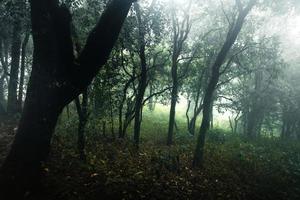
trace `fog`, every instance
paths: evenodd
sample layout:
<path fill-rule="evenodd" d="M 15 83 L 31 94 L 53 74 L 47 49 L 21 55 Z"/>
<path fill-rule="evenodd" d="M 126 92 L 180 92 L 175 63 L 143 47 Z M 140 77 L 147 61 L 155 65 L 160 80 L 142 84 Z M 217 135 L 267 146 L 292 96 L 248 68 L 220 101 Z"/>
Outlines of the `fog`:
<path fill-rule="evenodd" d="M 280 199 L 295 200 L 300 198 L 300 0 L 28 0 L 1 0 L 0 5 L 0 200 L 7 200 L 79 200 L 118 199 L 122 200 L 149 199 L 196 199 L 250 199 Z"/>

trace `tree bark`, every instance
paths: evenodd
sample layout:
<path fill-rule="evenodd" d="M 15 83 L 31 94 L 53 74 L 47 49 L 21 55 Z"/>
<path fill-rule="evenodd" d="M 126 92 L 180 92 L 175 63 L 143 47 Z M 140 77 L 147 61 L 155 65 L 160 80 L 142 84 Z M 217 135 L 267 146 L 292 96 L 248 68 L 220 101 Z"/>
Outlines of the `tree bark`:
<path fill-rule="evenodd" d="M 80 103 L 80 100 L 78 96 L 75 100 L 76 109 L 79 117 L 78 129 L 78 133 L 77 146 L 79 154 L 80 159 L 85 162 L 86 161 L 85 146 L 85 129 L 88 119 L 88 93 L 87 88 L 82 94 L 82 103 Z"/>
<path fill-rule="evenodd" d="M 20 19 L 16 19 L 14 23 L 13 30 L 12 40 L 11 55 L 11 62 L 10 77 L 8 87 L 7 112 L 10 114 L 15 114 L 18 110 L 17 90 L 18 82 L 18 78 L 20 59 L 21 38 L 21 23 Z"/>
<path fill-rule="evenodd" d="M 38 190 L 39 183 L 41 172 L 41 163 L 46 160 L 50 147 L 51 138 L 59 115 L 64 107 L 77 97 L 91 82 L 99 70 L 106 62 L 117 38 L 123 23 L 131 6 L 132 0 L 112 0 L 103 13 L 98 23 L 89 35 L 85 46 L 76 64 L 74 64 L 73 45 L 71 39 L 71 34 L 70 25 L 71 17 L 68 10 L 64 7 L 59 5 L 58 1 L 54 0 L 31 0 L 31 16 L 34 46 L 34 50 L 32 71 L 28 87 L 24 108 L 17 132 L 9 154 L 1 168 L 0 175 L 0 194 L 6 199 L 22 199 L 25 193 L 33 192 Z"/>
<path fill-rule="evenodd" d="M 181 53 L 182 53 L 183 45 L 187 38 L 191 28 L 189 17 L 187 14 L 179 26 L 178 20 L 175 16 L 175 12 L 173 9 L 172 13 L 172 17 L 173 37 L 173 46 L 171 70 L 172 84 L 171 98 L 171 102 L 169 118 L 168 132 L 167 141 L 167 145 L 172 145 L 173 141 L 174 128 L 175 124 L 176 106 L 178 97 L 179 81 L 178 72 L 178 59 Z"/>
<path fill-rule="evenodd" d="M 209 128 L 210 124 L 210 117 L 211 109 L 213 101 L 213 96 L 214 92 L 219 80 L 220 72 L 220 68 L 224 62 L 226 58 L 228 53 L 235 42 L 240 31 L 244 23 L 246 17 L 254 5 L 256 0 L 251 0 L 248 5 L 244 8 L 239 8 L 239 14 L 235 22 L 234 27 L 230 28 L 225 41 L 219 53 L 218 54 L 214 63 L 212 66 L 212 70 L 208 85 L 205 92 L 203 103 L 203 116 L 197 141 L 193 162 L 193 167 L 202 167 L 203 165 L 204 147 L 206 134 Z"/>
<path fill-rule="evenodd" d="M 145 92 L 147 85 L 147 67 L 145 51 L 145 33 L 142 20 L 140 8 L 137 2 L 136 4 L 135 2 L 134 7 L 136 12 L 138 25 L 139 27 L 139 37 L 138 35 L 139 41 L 139 49 L 140 67 L 141 65 L 140 72 L 140 76 L 138 86 L 138 90 L 136 98 L 135 107 L 135 112 L 134 117 L 135 115 L 134 122 L 134 142 L 136 146 L 139 146 L 140 132 L 142 117 L 143 101 Z"/>
<path fill-rule="evenodd" d="M 171 145 L 173 142 L 173 137 L 175 122 L 176 107 L 178 91 L 178 81 L 177 68 L 177 64 L 174 64 L 174 66 L 172 66 L 172 74 L 173 84 L 171 95 L 171 102 L 169 118 L 168 135 L 167 141 L 167 145 Z"/>
<path fill-rule="evenodd" d="M 26 62 L 26 52 L 27 42 L 28 44 L 30 34 L 29 31 L 26 34 L 22 44 L 21 50 L 21 64 L 20 75 L 20 79 L 18 95 L 18 112 L 22 112 L 23 95 L 24 85 L 25 72 Z"/>

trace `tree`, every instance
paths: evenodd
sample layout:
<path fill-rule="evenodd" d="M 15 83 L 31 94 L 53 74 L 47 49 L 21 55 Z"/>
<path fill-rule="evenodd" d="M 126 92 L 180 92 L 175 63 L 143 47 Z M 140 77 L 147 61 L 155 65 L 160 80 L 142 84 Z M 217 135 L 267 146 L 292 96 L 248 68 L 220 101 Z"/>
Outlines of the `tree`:
<path fill-rule="evenodd" d="M 23 111 L 16 135 L 9 154 L 6 159 L 1 169 L 1 189 L 5 197 L 9 198 L 21 199 L 27 191 L 34 192 L 38 188 L 41 174 L 41 164 L 47 157 L 49 150 L 51 137 L 59 115 L 64 107 L 77 97 L 88 86 L 99 70 L 104 65 L 107 60 L 119 33 L 133 0 L 112 0 L 103 13 L 98 23 L 91 32 L 77 62 L 74 62 L 73 47 L 70 27 L 71 19 L 71 15 L 64 5 L 59 5 L 58 1 L 54 0 L 31 0 L 31 17 L 34 46 L 34 56 L 32 70 Z"/>
<path fill-rule="evenodd" d="M 137 94 L 135 104 L 135 112 L 134 117 L 135 115 L 134 128 L 134 141 L 135 145 L 139 145 L 140 131 L 141 122 L 142 118 L 142 113 L 143 101 L 145 92 L 147 85 L 147 67 L 145 51 L 146 44 L 145 39 L 145 31 L 143 25 L 140 7 L 139 7 L 138 3 L 135 3 L 134 6 L 136 13 L 139 34 L 138 35 L 139 52 L 140 66 L 140 74 L 138 79 L 139 81 Z"/>
<path fill-rule="evenodd" d="M 88 89 L 86 89 L 82 94 L 82 100 L 80 103 L 80 99 L 78 96 L 75 100 L 76 110 L 79 117 L 78 130 L 78 134 L 77 145 L 80 158 L 82 161 L 86 161 L 85 146 L 85 129 L 87 122 L 89 114 L 88 111 Z"/>
<path fill-rule="evenodd" d="M 172 90 L 171 93 L 171 102 L 169 118 L 168 130 L 167 145 L 171 145 L 173 142 L 173 135 L 175 123 L 176 104 L 177 104 L 179 85 L 179 81 L 178 70 L 179 58 L 182 53 L 183 48 L 186 41 L 188 37 L 188 35 L 191 29 L 191 25 L 189 13 L 188 13 L 191 6 L 191 0 L 184 14 L 183 19 L 180 23 L 176 15 L 175 10 L 175 8 L 172 9 L 172 25 L 173 37 L 171 65 Z"/>
<path fill-rule="evenodd" d="M 236 0 L 239 11 L 239 13 L 235 21 L 229 28 L 226 39 L 213 64 L 211 70 L 211 75 L 206 89 L 205 90 L 205 94 L 203 100 L 203 115 L 196 147 L 194 155 L 193 164 L 194 167 L 201 167 L 203 164 L 203 157 L 205 141 L 205 137 L 207 132 L 209 128 L 210 122 L 211 107 L 213 99 L 214 92 L 219 80 L 220 73 L 220 69 L 224 62 L 226 58 L 228 53 L 235 42 L 239 33 L 241 30 L 244 23 L 246 17 L 252 8 L 255 4 L 255 0 L 250 0 L 247 6 L 244 9 L 240 1 L 240 0 Z"/>
<path fill-rule="evenodd" d="M 13 23 L 12 43 L 11 50 L 11 60 L 10 77 L 8 87 L 7 113 L 12 114 L 13 114 L 17 112 L 18 108 L 17 91 L 18 81 L 18 76 L 20 64 L 20 60 L 21 38 L 21 14 L 23 5 L 23 1 L 16 1 L 15 4 L 15 12 L 13 18 L 14 18 Z"/>
<path fill-rule="evenodd" d="M 18 109 L 17 109 L 21 114 L 22 110 L 23 98 L 24 86 L 25 76 L 26 58 L 26 48 L 29 40 L 30 34 L 30 33 L 31 32 L 27 31 L 23 40 L 21 47 L 21 61 L 20 74 L 20 78 L 18 92 L 18 103 L 17 101 L 18 107 L 17 105 Z"/>

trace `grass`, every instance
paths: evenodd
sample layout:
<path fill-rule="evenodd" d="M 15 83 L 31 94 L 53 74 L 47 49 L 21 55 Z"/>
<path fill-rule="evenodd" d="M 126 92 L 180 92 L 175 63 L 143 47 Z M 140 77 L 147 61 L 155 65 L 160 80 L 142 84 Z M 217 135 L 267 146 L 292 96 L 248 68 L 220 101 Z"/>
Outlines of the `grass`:
<path fill-rule="evenodd" d="M 128 128 L 128 138 L 124 140 L 114 140 L 109 137 L 103 137 L 98 129 L 90 125 L 87 129 L 87 142 L 86 151 L 88 159 L 86 163 L 79 162 L 76 147 L 76 119 L 72 117 L 69 121 L 63 120 L 58 127 L 53 142 L 53 151 L 50 161 L 46 164 L 47 172 L 47 183 L 63 189 L 63 193 L 56 191 L 50 193 L 55 194 L 55 199 L 109 199 L 300 199 L 300 145 L 298 141 L 283 141 L 278 138 L 262 138 L 250 141 L 238 135 L 234 135 L 225 129 L 217 128 L 210 131 L 207 139 L 205 151 L 205 164 L 203 169 L 192 169 L 191 165 L 195 144 L 195 138 L 187 135 L 185 117 L 184 112 L 178 112 L 176 117 L 179 130 L 175 135 L 175 144 L 169 148 L 165 145 L 168 121 L 167 107 L 158 107 L 152 112 L 145 110 L 143 117 L 141 136 L 142 137 L 140 149 L 136 150 L 131 141 L 132 127 Z"/>

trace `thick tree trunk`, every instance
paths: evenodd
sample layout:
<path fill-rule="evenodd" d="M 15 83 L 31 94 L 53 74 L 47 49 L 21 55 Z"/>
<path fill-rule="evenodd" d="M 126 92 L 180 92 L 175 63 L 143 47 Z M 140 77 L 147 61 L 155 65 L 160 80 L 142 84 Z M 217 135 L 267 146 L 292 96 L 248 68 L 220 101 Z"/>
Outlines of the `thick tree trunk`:
<path fill-rule="evenodd" d="M 23 97 L 24 83 L 25 74 L 26 60 L 26 49 L 30 34 L 31 33 L 27 32 L 23 41 L 22 46 L 21 61 L 20 78 L 19 88 L 18 95 L 18 110 L 21 114 L 22 110 Z"/>
<path fill-rule="evenodd" d="M 20 20 L 16 19 L 13 28 L 12 44 L 11 51 L 11 62 L 10 77 L 8 87 L 7 113 L 11 114 L 15 114 L 18 110 L 17 90 L 18 82 L 18 78 L 20 59 L 21 39 L 21 24 Z"/>
<path fill-rule="evenodd" d="M 41 174 L 41 164 L 46 158 L 48 154 L 50 146 L 49 146 L 52 134 L 59 115 L 63 107 L 64 106 L 58 104 L 57 92 L 51 89 L 43 86 L 44 84 L 48 84 L 49 79 L 42 82 L 37 74 L 33 73 L 30 81 L 28 93 L 22 117 L 18 127 L 18 131 L 16 135 L 9 154 L 1 169 L 0 190 L 2 189 L 6 198 L 22 199 L 22 196 L 25 192 L 30 191 L 38 190 L 39 182 L 39 178 Z"/>
<path fill-rule="evenodd" d="M 99 70 L 106 62 L 120 31 L 122 25 L 126 17 L 133 0 L 113 0 L 107 7 L 96 26 L 91 33 L 76 65 L 74 65 L 73 46 L 71 39 L 70 22 L 70 16 L 66 8 L 58 6 L 58 1 L 54 0 L 31 0 L 31 15 L 34 46 L 34 55 L 32 71 L 30 79 L 23 111 L 16 136 L 9 154 L 0 170 L 0 192 L 2 199 L 22 199 L 25 193 L 29 193 L 38 189 L 41 172 L 41 163 L 46 160 L 49 151 L 51 138 L 59 115 L 64 107 L 77 97 L 91 82 Z"/>
<path fill-rule="evenodd" d="M 139 28 L 139 52 L 140 64 L 141 68 L 140 69 L 140 76 L 138 86 L 138 90 L 136 98 L 135 106 L 134 131 L 134 141 L 135 145 L 139 146 L 140 132 L 142 118 L 143 102 L 145 92 L 147 85 L 147 66 L 145 52 L 145 34 L 142 21 L 141 12 L 138 3 L 135 3 L 134 7 L 137 15 L 137 20 Z"/>

